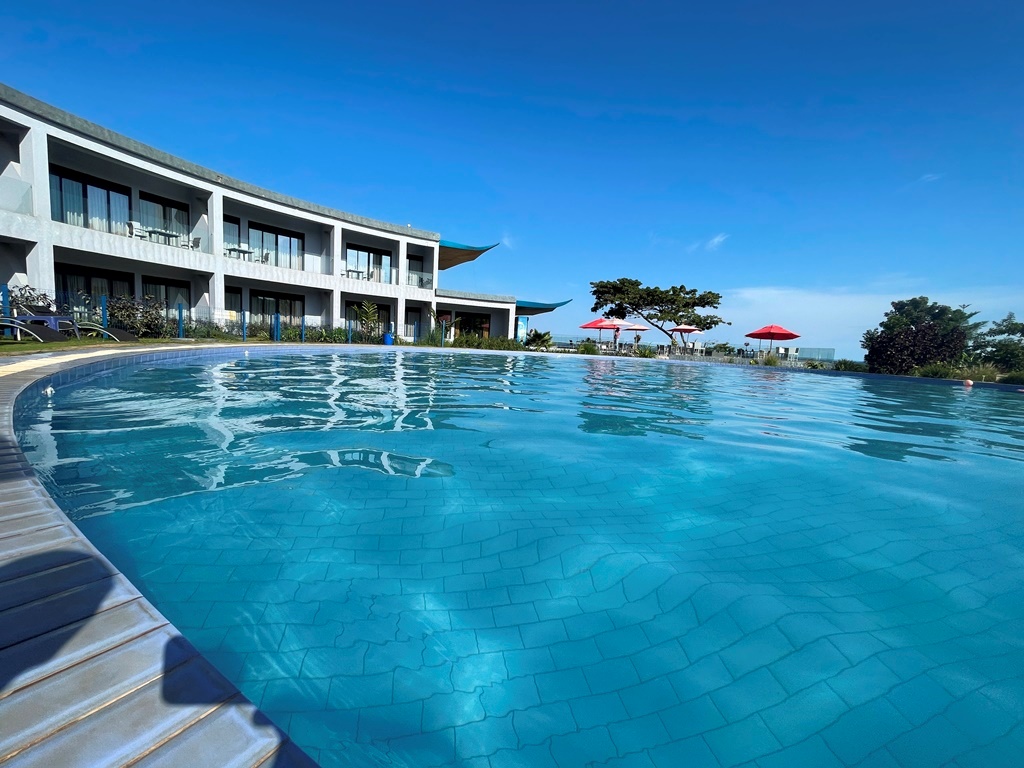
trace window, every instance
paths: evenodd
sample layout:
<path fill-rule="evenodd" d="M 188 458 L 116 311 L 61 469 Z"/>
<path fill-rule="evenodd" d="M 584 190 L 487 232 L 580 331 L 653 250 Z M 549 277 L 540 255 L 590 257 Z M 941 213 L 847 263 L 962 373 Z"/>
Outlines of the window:
<path fill-rule="evenodd" d="M 281 230 L 264 225 L 250 222 L 249 227 L 249 247 L 254 252 L 253 259 L 265 264 L 299 270 L 303 270 L 304 244 L 302 234 Z"/>
<path fill-rule="evenodd" d="M 177 317 L 178 305 L 182 306 L 187 313 L 191 310 L 191 286 L 185 282 L 153 277 L 143 277 L 143 297 L 151 297 L 162 303 L 166 309 L 168 317 Z"/>
<path fill-rule="evenodd" d="M 130 189 L 61 168 L 53 167 L 50 174 L 50 190 L 51 218 L 55 221 L 115 234 L 128 235 L 128 224 L 130 217 Z"/>
<path fill-rule="evenodd" d="M 386 304 L 376 304 L 378 320 L 382 333 L 390 328 L 391 307 Z M 362 302 L 350 301 L 346 301 L 346 320 L 350 320 L 354 323 L 357 323 L 359 319 L 359 309 Z"/>
<path fill-rule="evenodd" d="M 225 308 L 227 312 L 238 313 L 242 311 L 242 293 L 241 289 L 225 289 Z"/>
<path fill-rule="evenodd" d="M 372 249 L 361 246 L 349 246 L 346 251 L 346 260 L 348 276 L 380 283 L 392 284 L 392 255 L 390 251 Z"/>
<path fill-rule="evenodd" d="M 166 199 L 149 194 L 140 192 L 140 222 L 143 228 L 149 231 L 149 239 L 157 242 L 178 245 L 182 238 L 187 238 L 190 233 L 189 209 L 187 205 L 179 202 Z"/>
<path fill-rule="evenodd" d="M 134 279 L 131 274 L 102 270 L 87 269 L 79 265 L 56 263 L 54 268 L 56 293 L 54 298 L 58 307 L 69 307 L 74 313 L 98 312 L 102 305 L 103 297 L 132 296 Z"/>
<path fill-rule="evenodd" d="M 456 335 L 469 334 L 474 334 L 485 338 L 489 337 L 491 314 L 461 312 L 457 312 L 455 316 Z"/>
<path fill-rule="evenodd" d="M 240 246 L 240 231 L 241 233 L 240 219 L 230 216 L 224 216 L 223 234 L 224 246 L 225 250 L 236 249 Z"/>
<path fill-rule="evenodd" d="M 250 288 L 250 322 L 257 324 L 268 324 L 272 322 L 275 314 L 280 314 L 282 325 L 301 325 L 304 313 L 304 300 L 302 296 L 257 291 Z"/>

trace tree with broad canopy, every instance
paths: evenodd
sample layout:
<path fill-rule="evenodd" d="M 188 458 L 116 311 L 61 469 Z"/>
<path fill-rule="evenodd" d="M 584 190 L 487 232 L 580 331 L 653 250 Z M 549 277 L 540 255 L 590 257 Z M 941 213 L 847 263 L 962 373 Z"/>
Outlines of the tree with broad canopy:
<path fill-rule="evenodd" d="M 630 317 L 642 319 L 671 338 L 669 328 L 682 324 L 691 325 L 701 330 L 709 330 L 720 324 L 729 324 L 717 315 L 699 314 L 698 309 L 717 309 L 722 299 L 721 294 L 709 291 L 702 292 L 680 285 L 666 289 L 644 286 L 638 280 L 625 278 L 610 281 L 597 281 L 590 283 L 595 301 L 591 311 L 603 313 L 605 317 L 619 319 Z"/>

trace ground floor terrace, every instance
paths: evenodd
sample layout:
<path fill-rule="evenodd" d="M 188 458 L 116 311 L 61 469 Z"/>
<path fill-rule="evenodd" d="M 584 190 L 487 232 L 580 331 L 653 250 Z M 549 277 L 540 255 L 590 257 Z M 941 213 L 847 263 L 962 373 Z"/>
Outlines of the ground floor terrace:
<path fill-rule="evenodd" d="M 230 332 L 244 325 L 360 330 L 367 303 L 374 306 L 379 333 L 389 332 L 406 341 L 417 341 L 427 336 L 435 325 L 443 322 L 447 334 L 474 333 L 483 336 L 509 336 L 514 328 L 515 302 L 511 297 L 487 297 L 479 294 L 441 293 L 429 288 L 376 284 L 356 276 L 335 276 L 283 270 L 239 260 L 230 261 L 172 246 L 143 243 L 144 257 L 64 245 L 49 245 L 49 258 L 38 259 L 39 243 L 0 237 L 0 285 L 30 285 L 43 291 L 54 300 L 58 313 L 99 322 L 117 323 L 109 309 L 122 297 L 159 303 L 169 321 L 212 324 Z"/>

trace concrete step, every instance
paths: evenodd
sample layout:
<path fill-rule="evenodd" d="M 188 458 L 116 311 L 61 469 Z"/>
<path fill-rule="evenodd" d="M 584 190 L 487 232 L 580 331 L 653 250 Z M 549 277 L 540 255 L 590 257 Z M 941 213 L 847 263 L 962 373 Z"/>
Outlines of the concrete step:
<path fill-rule="evenodd" d="M 286 742 L 287 736 L 266 720 L 250 702 L 242 700 L 226 704 L 133 764 L 131 768 L 159 768 L 163 766 L 256 766 L 262 763 L 277 768 L 288 766 L 316 766 L 307 755 Z"/>
<path fill-rule="evenodd" d="M 77 553 L 70 551 L 66 553 L 47 553 L 45 557 L 38 557 L 41 566 L 43 560 L 55 562 L 55 566 L 0 583 L 0 612 L 75 588 L 107 578 L 111 576 L 109 568 L 96 558 L 89 557 L 83 552 Z M 67 563 L 60 562 L 77 554 L 80 558 Z"/>
<path fill-rule="evenodd" d="M 118 699 L 12 757 L 5 765 L 30 768 L 93 768 L 97 766 L 124 766 L 149 753 L 199 721 L 230 699 L 232 705 L 245 701 L 233 686 L 200 657 L 196 657 L 155 680 Z M 200 765 L 214 765 L 205 761 Z"/>
<path fill-rule="evenodd" d="M 0 651 L 0 700 L 39 680 L 58 673 L 100 653 L 167 624 L 166 620 L 157 614 L 147 602 L 136 599 L 83 620 L 31 639 Z"/>
<path fill-rule="evenodd" d="M 50 676 L 20 690 L 17 695 L 0 699 L 0 720 L 4 725 L 0 732 L 0 761 L 37 743 L 56 731 L 62 729 L 163 675 L 167 668 L 174 668 L 197 654 L 192 647 L 169 643 L 178 633 L 166 626 L 89 658 L 57 675 Z M 165 657 L 165 649 L 171 650 Z"/>
<path fill-rule="evenodd" d="M 84 548 L 78 535 L 69 525 L 61 524 L 56 526 L 28 532 L 16 536 L 0 539 L 0 570 L 12 559 L 24 557 L 47 549 L 72 547 L 77 548 Z"/>
<path fill-rule="evenodd" d="M 137 598 L 137 591 L 123 576 L 117 574 L 86 584 L 25 604 L 0 612 L 0 650 L 53 631 L 68 624 L 78 622 L 114 606 Z"/>

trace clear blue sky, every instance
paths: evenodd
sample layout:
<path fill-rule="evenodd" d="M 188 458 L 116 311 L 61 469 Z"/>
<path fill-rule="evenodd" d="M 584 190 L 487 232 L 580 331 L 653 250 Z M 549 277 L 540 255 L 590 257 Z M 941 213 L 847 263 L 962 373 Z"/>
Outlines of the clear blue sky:
<path fill-rule="evenodd" d="M 705 338 L 738 341 L 746 331 L 773 321 L 804 334 L 801 343 L 859 356 L 859 333 L 880 320 L 889 300 L 923 294 L 951 303 L 968 303 L 992 320 L 1012 309 L 1024 315 L 1024 3 L 997 2 L 445 3 L 182 2 L 124 12 L 124 4 L 38 1 L 0 7 L 0 82 L 179 156 L 263 186 L 351 212 L 430 229 L 459 242 L 504 244 L 475 262 L 443 273 L 442 285 L 573 304 L 534 323 L 564 333 L 590 318 L 589 281 L 629 276 L 660 286 L 682 284 L 724 294 L 720 314 L 735 322 Z"/>

